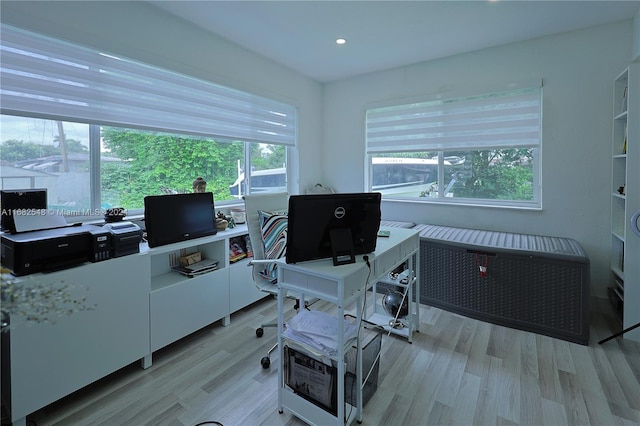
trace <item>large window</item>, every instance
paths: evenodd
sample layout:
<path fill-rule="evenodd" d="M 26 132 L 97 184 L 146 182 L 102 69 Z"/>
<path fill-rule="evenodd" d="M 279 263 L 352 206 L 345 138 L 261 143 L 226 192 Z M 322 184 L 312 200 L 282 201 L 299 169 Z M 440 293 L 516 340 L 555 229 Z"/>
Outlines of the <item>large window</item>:
<path fill-rule="evenodd" d="M 286 191 L 286 147 L 279 145 L 233 141 L 219 141 L 215 139 L 42 119 L 2 115 L 0 119 L 0 159 L 2 163 L 0 174 L 1 189 L 47 188 L 49 208 L 68 216 L 100 215 L 109 207 L 123 207 L 130 211 L 143 209 L 145 195 L 191 192 L 194 179 L 201 176 L 207 183 L 207 190 L 213 192 L 217 206 L 236 201 L 246 192 Z M 91 190 L 94 179 L 98 190 Z"/>
<path fill-rule="evenodd" d="M 294 106 L 154 67 L 124 58 L 3 25 L 0 49 L 2 60 L 0 68 L 1 85 L 0 146 L 0 188 L 47 188 L 49 205 L 68 215 L 86 216 L 91 213 L 100 214 L 108 207 L 123 207 L 131 211 L 142 209 L 144 196 L 166 193 L 192 192 L 192 181 L 200 176 L 207 181 L 207 190 L 213 192 L 217 206 L 239 202 L 241 196 L 249 192 L 286 190 L 288 150 L 295 146 L 297 113 Z"/>
<path fill-rule="evenodd" d="M 374 107 L 367 110 L 366 123 L 367 133 L 368 189 L 382 192 L 384 198 L 391 199 L 498 206 L 512 206 L 539 208 L 541 204 L 540 183 L 541 88 L 539 84 L 492 93 L 443 99 L 420 100 L 416 102 Z"/>

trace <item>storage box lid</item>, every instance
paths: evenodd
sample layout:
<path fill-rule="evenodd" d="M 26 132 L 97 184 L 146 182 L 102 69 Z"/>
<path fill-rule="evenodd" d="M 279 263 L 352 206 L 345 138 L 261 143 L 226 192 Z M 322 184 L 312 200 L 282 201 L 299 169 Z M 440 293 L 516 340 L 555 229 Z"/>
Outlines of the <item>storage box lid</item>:
<path fill-rule="evenodd" d="M 503 232 L 451 227 L 431 225 L 417 225 L 415 229 L 419 231 L 421 239 L 448 244 L 473 250 L 500 252 L 504 253 L 513 252 L 524 255 L 529 255 L 560 259 L 583 263 L 590 263 L 585 252 L 578 242 L 569 238 Z"/>

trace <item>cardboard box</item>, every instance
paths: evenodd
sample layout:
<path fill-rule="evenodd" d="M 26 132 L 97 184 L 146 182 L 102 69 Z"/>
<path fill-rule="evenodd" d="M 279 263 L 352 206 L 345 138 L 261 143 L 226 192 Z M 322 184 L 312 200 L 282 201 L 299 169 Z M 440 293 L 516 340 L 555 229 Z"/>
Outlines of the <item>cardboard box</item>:
<path fill-rule="evenodd" d="M 179 258 L 179 264 L 182 266 L 188 266 L 196 263 L 201 261 L 202 257 L 200 252 L 195 252 L 188 255 L 183 256 Z"/>

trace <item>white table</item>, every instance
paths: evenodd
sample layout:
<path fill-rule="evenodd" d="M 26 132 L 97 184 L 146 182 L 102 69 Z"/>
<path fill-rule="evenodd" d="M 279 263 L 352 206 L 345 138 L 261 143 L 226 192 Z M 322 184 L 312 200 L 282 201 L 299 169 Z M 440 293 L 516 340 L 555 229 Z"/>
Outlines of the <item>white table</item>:
<path fill-rule="evenodd" d="M 356 256 L 356 263 L 334 266 L 331 259 L 288 264 L 283 260 L 278 261 L 278 348 L 279 352 L 278 409 L 280 413 L 285 409 L 309 424 L 335 424 L 340 426 L 350 424 L 353 420 L 362 421 L 362 387 L 358 385 L 356 406 L 345 410 L 344 391 L 345 362 L 337 362 L 337 414 L 335 415 L 310 401 L 303 398 L 284 385 L 284 332 L 283 310 L 284 300 L 288 292 L 297 294 L 301 298 L 300 306 L 304 306 L 304 298 L 316 298 L 335 304 L 338 310 L 337 319 L 344 319 L 344 309 L 353 303 L 357 305 L 356 323 L 366 316 L 367 307 L 362 304 L 367 289 L 371 288 L 377 281 L 384 278 L 399 265 L 406 262 L 414 278 L 410 282 L 415 283 L 415 277 L 419 277 L 417 257 L 419 253 L 419 232 L 408 229 L 382 227 L 390 232 L 390 237 L 378 238 L 375 252 L 368 255 L 368 264 L 363 255 Z M 343 360 L 348 344 L 343 339 L 344 329 L 342 321 L 338 321 L 337 355 L 331 358 L 336 361 Z M 362 353 L 361 342 L 357 341 L 356 383 L 362 384 Z M 410 337 L 413 332 L 418 330 L 417 301 L 409 318 L 411 325 L 405 337 Z M 388 316 L 381 320 L 384 326 L 392 317 Z M 346 412 L 350 417 L 344 421 Z"/>

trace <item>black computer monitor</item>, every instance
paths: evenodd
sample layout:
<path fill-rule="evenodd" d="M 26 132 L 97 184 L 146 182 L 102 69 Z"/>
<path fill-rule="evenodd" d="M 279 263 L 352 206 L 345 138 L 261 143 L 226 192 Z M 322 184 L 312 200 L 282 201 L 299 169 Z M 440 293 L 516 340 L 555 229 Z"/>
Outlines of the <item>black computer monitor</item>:
<path fill-rule="evenodd" d="M 293 195 L 289 197 L 286 263 L 293 263 L 319 259 L 332 258 L 335 265 L 355 262 L 355 255 L 370 253 L 375 251 L 381 216 L 381 194 L 376 192 L 366 193 L 322 194 L 314 195 Z"/>
<path fill-rule="evenodd" d="M 154 247 L 215 234 L 217 233 L 214 202 L 213 196 L 211 192 L 195 193 L 146 196 L 144 200 L 145 228 L 149 247 Z"/>
<path fill-rule="evenodd" d="M 0 205 L 1 213 L 0 226 L 1 230 L 8 233 L 12 233 L 16 232 L 14 217 L 15 210 L 37 210 L 45 212 L 47 208 L 47 188 L 40 188 L 38 189 L 15 189 L 11 190 L 7 189 L 0 190 Z"/>

